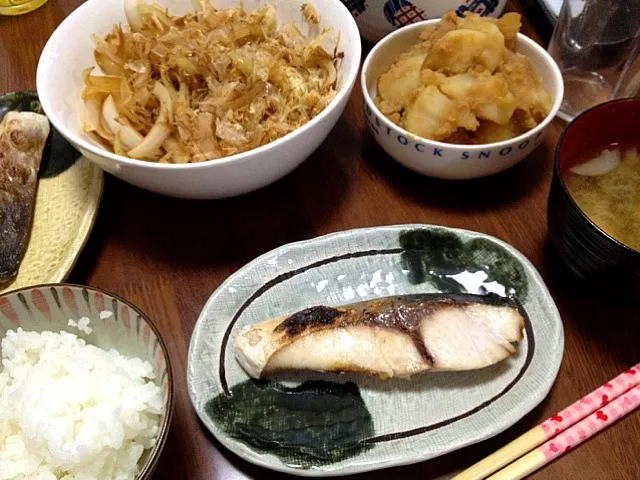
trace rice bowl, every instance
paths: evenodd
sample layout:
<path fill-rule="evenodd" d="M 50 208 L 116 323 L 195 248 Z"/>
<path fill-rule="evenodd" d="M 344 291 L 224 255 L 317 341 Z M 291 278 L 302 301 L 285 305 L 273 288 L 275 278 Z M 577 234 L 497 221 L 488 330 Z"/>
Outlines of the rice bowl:
<path fill-rule="evenodd" d="M 27 478 L 91 478 L 95 480 L 134 480 L 139 470 L 138 463 L 142 453 L 155 445 L 163 406 L 161 389 L 151 381 L 155 376 L 151 364 L 136 358 L 127 358 L 113 350 L 106 351 L 88 344 L 69 332 L 29 332 L 20 329 L 7 331 L 1 346 L 4 369 L 0 374 L 0 480 Z M 88 331 L 85 325 L 80 331 Z"/>
<path fill-rule="evenodd" d="M 174 398 L 172 370 L 167 350 L 158 330 L 144 314 L 123 299 L 94 288 L 64 284 L 50 284 L 16 290 L 0 297 L 0 338 L 7 337 L 2 346 L 5 372 L 0 374 L 0 405 L 7 394 L 10 408 L 3 408 L 0 417 L 0 478 L 83 479 L 100 479 L 100 462 L 106 465 L 105 473 L 122 459 L 130 459 L 128 472 L 102 478 L 149 480 L 155 469 L 166 441 L 173 412 Z M 26 465 L 15 465 L 15 460 L 24 460 L 25 449 L 32 463 L 25 468 L 32 473 L 22 476 Z M 47 463 L 58 467 L 53 474 L 47 471 Z M 74 474 L 61 475 L 75 467 Z M 136 465 L 134 474 L 130 467 L 134 460 Z M 86 375 L 96 375 L 93 381 Z"/>

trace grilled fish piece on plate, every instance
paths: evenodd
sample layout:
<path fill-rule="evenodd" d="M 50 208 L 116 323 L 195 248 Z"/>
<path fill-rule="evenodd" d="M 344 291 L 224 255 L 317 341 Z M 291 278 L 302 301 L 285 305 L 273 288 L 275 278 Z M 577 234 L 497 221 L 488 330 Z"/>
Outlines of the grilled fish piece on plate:
<path fill-rule="evenodd" d="M 39 170 L 43 151 L 50 129 L 46 116 L 31 112 L 8 112 L 0 124 L 0 285 L 15 278 L 25 251 L 31 227 L 36 195 Z"/>
<path fill-rule="evenodd" d="M 404 377 L 430 370 L 469 370 L 483 368 L 501 361 L 516 352 L 515 345 L 523 339 L 524 317 L 515 301 L 492 295 L 485 296 L 465 294 L 416 294 L 380 299 L 342 307 L 315 306 L 290 315 L 269 320 L 245 327 L 237 336 L 235 353 L 238 361 L 251 377 L 260 378 L 275 372 L 287 370 L 310 370 L 328 372 L 360 372 L 385 378 Z"/>

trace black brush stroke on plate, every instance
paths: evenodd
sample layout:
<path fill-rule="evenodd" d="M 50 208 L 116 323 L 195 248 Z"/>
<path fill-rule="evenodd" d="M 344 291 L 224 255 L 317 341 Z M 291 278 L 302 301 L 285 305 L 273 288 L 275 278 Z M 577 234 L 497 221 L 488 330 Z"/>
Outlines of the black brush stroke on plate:
<path fill-rule="evenodd" d="M 40 167 L 39 174 L 39 178 L 49 178 L 54 177 L 62 173 L 72 166 L 82 156 L 51 124 L 51 132 L 46 142 Z M 23 91 L 3 94 L 0 95 L 0 122 L 9 111 L 29 111 L 37 113 L 44 114 L 36 91 Z"/>
<path fill-rule="evenodd" d="M 358 388 L 354 383 L 343 384 L 321 381 L 308 381 L 296 387 L 288 388 L 276 382 L 249 380 L 232 387 L 230 395 L 221 394 L 209 401 L 204 409 L 214 422 L 230 436 L 248 445 L 257 451 L 277 456 L 284 463 L 295 468 L 307 468 L 331 464 L 356 456 L 374 446 L 362 442 L 374 435 L 373 420 L 365 405 Z"/>

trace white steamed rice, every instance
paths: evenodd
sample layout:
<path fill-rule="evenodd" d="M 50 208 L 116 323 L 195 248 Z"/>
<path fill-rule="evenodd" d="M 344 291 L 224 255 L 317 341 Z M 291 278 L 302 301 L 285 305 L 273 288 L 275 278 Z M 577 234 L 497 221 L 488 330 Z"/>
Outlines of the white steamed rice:
<path fill-rule="evenodd" d="M 106 351 L 87 344 L 71 333 L 27 332 L 20 329 L 8 332 L 1 345 L 3 370 L 0 374 L 0 480 L 16 479 L 53 480 L 134 480 L 138 471 L 138 462 L 144 450 L 155 446 L 163 404 L 161 390 L 153 383 L 154 373 L 151 365 L 137 358 L 126 358 L 114 350 Z"/>

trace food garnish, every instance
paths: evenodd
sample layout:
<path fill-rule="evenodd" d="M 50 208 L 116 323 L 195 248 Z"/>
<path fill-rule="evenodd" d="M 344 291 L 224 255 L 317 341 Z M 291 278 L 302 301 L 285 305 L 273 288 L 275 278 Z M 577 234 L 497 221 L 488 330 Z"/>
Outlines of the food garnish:
<path fill-rule="evenodd" d="M 180 17 L 174 16 L 161 6 L 126 0 L 125 9 L 129 27 L 117 26 L 104 39 L 94 35 L 95 59 L 104 74 L 94 74 L 94 67 L 84 71 L 84 99 L 83 128 L 92 138 L 117 154 L 137 159 L 173 163 L 199 162 L 221 158 L 255 149 L 284 136 L 307 123 L 325 109 L 336 95 L 338 60 L 337 39 L 332 30 L 318 27 L 320 19 L 312 4 L 303 5 L 301 16 L 314 34 L 307 36 L 293 23 L 277 26 L 276 7 L 270 6 L 248 13 L 241 8 L 217 9 L 204 0 L 199 1 L 199 10 Z"/>

